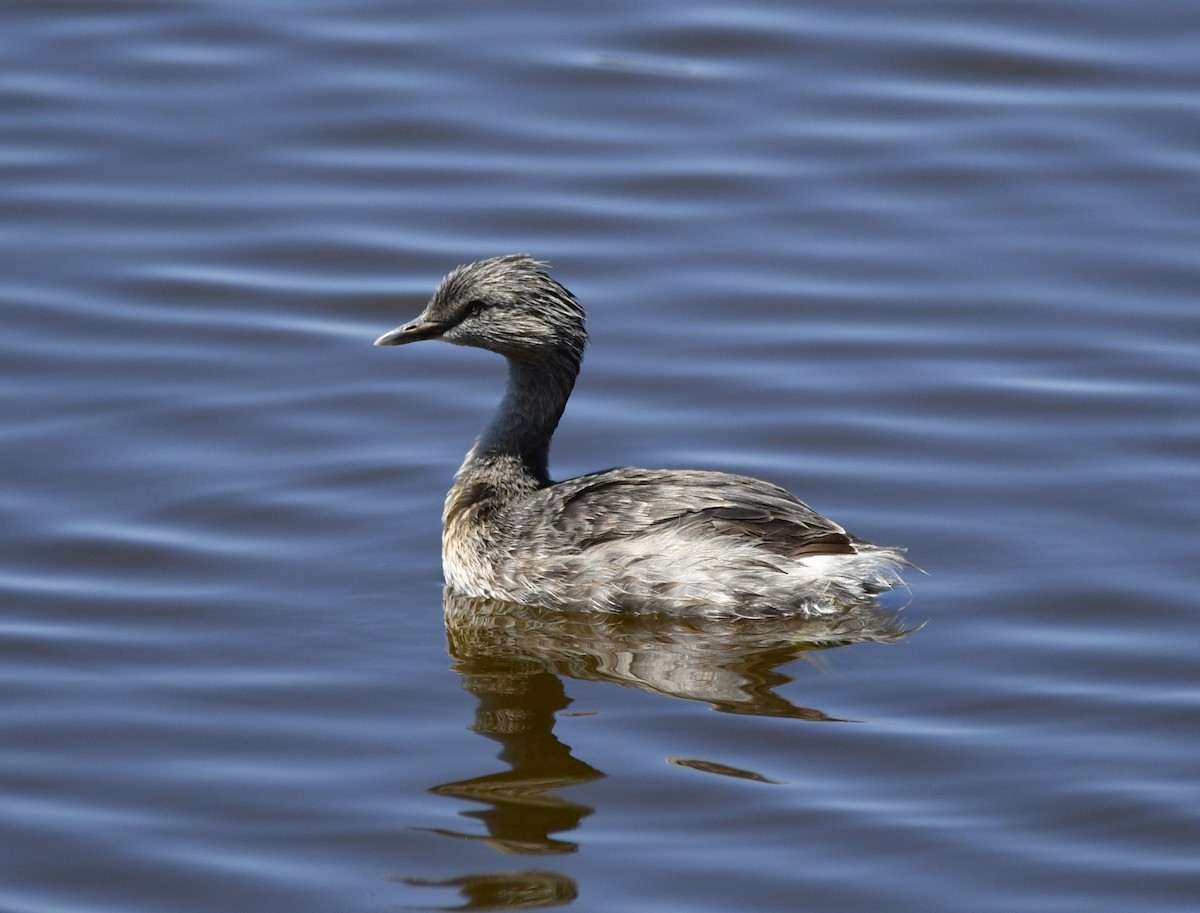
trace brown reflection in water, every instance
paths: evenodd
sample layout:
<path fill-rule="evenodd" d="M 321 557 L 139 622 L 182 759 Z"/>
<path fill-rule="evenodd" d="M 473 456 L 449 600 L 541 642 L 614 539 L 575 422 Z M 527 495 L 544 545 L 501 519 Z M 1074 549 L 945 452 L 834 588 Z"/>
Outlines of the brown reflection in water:
<path fill-rule="evenodd" d="M 457 660 L 455 668 L 463 677 L 464 686 L 479 699 L 472 729 L 502 745 L 497 758 L 509 768 L 485 776 L 434 786 L 431 792 L 485 803 L 485 809 L 465 812 L 465 816 L 482 820 L 489 835 L 483 838 L 446 830 L 438 832 L 463 839 L 482 839 L 499 851 L 517 854 L 550 854 L 575 852 L 576 844 L 552 838 L 552 834 L 574 829 L 592 808 L 554 795 L 554 790 L 602 778 L 603 774 L 571 755 L 570 749 L 553 734 L 556 713 L 570 705 L 561 680 L 535 661 L 460 647 L 451 632 L 451 652 Z"/>
<path fill-rule="evenodd" d="M 782 781 L 772 780 L 757 772 L 748 770 L 717 762 L 698 759 L 671 757 L 666 760 L 671 765 L 729 777 L 736 779 L 742 779 L 771 784 L 778 784 Z"/>
<path fill-rule="evenodd" d="M 472 730 L 500 743 L 498 758 L 508 767 L 493 774 L 434 786 L 430 791 L 483 804 L 463 815 L 483 822 L 485 835 L 438 829 L 441 835 L 480 842 L 507 854 L 550 855 L 576 852 L 578 844 L 553 836 L 575 829 L 593 808 L 556 795 L 557 790 L 602 778 L 604 774 L 573 755 L 553 733 L 556 714 L 570 705 L 562 678 L 610 682 L 674 698 L 704 701 L 720 712 L 836 722 L 822 711 L 796 706 L 773 690 L 793 679 L 776 668 L 814 650 L 851 643 L 896 641 L 908 633 L 892 614 L 871 601 L 842 607 L 836 618 L 700 619 L 630 616 L 550 610 L 461 597 L 447 590 L 443 598 L 449 649 L 465 687 L 479 699 Z M 404 879 L 413 886 L 457 886 L 468 902 L 458 909 L 503 909 L 568 904 L 577 896 L 574 881 L 541 870 L 480 874 L 445 880 Z M 698 759 L 672 759 L 672 763 L 711 773 L 770 782 L 760 774 Z"/>
<path fill-rule="evenodd" d="M 450 650 L 466 680 L 469 672 L 501 663 L 529 678 L 537 674 L 610 682 L 666 696 L 706 702 L 721 712 L 825 721 L 833 719 L 819 710 L 796 706 L 773 690 L 794 679 L 776 669 L 814 650 L 865 642 L 895 642 L 908 634 L 893 612 L 882 610 L 874 600 L 840 606 L 837 616 L 814 618 L 695 618 L 574 612 L 464 598 L 447 590 L 444 595 L 444 610 Z M 479 685 L 467 680 L 467 688 L 480 695 Z M 533 704 L 521 711 L 534 712 Z"/>
<path fill-rule="evenodd" d="M 479 874 L 440 880 L 410 878 L 400 879 L 406 884 L 416 887 L 457 887 L 465 902 L 459 906 L 437 908 L 443 910 L 469 910 L 473 911 L 494 910 L 531 909 L 569 904 L 577 897 L 577 887 L 573 880 L 559 874 L 537 870 L 527 870 L 518 872 Z"/>

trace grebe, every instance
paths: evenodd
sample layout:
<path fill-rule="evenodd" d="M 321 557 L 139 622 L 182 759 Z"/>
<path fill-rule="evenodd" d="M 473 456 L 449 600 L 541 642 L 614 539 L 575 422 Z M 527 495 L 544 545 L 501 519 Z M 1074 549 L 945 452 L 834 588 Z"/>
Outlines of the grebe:
<path fill-rule="evenodd" d="M 587 338 L 584 312 L 572 294 L 548 274 L 546 265 L 525 255 L 507 255 L 460 266 L 445 277 L 420 317 L 379 337 L 374 345 L 391 346 L 432 339 L 494 351 L 508 359 L 507 390 L 497 411 L 460 468 L 444 504 L 442 550 L 445 582 L 462 595 L 547 607 L 566 606 L 613 612 L 654 612 L 749 616 L 831 613 L 900 582 L 901 550 L 875 546 L 846 532 L 780 487 L 750 477 L 711 471 L 618 468 L 553 483 L 548 474 L 549 446 L 579 372 Z"/>

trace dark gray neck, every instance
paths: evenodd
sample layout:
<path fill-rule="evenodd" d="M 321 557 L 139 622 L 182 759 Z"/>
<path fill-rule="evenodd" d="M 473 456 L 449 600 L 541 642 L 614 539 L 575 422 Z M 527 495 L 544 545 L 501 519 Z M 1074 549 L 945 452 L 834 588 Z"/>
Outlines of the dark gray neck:
<path fill-rule="evenodd" d="M 565 356 L 558 360 L 546 363 L 534 363 L 509 359 L 506 393 L 495 414 L 468 458 L 468 464 L 497 457 L 512 457 L 525 473 L 540 487 L 549 484 L 548 461 L 550 443 L 564 410 L 579 371 L 579 360 Z"/>

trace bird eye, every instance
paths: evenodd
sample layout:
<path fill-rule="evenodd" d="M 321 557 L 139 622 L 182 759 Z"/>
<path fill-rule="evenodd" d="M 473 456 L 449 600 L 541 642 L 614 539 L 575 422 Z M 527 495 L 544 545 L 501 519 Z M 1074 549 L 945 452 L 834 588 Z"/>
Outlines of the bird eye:
<path fill-rule="evenodd" d="M 480 299 L 474 299 L 467 304 L 466 316 L 471 317 L 475 316 L 482 312 L 487 306 L 486 302 Z"/>

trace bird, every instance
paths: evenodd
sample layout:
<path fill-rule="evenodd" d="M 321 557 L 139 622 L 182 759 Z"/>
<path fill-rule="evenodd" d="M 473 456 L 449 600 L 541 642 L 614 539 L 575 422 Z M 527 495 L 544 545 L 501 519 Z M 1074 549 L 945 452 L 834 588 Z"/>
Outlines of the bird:
<path fill-rule="evenodd" d="M 584 311 L 572 293 L 549 274 L 549 265 L 526 254 L 508 254 L 462 265 L 447 273 L 419 317 L 375 339 L 376 346 L 400 346 L 430 339 L 487 350 L 507 359 L 507 384 L 500 404 L 458 470 L 443 505 L 442 569 L 446 586 L 461 595 L 532 606 L 628 614 L 660 613 L 752 618 L 833 614 L 902 582 L 903 549 L 877 546 L 853 535 L 777 485 L 744 475 L 696 469 L 614 468 L 555 482 L 549 476 L 549 448 L 580 370 L 588 340 Z"/>

